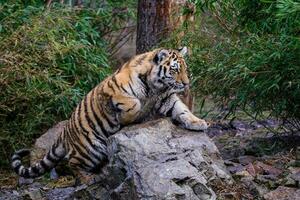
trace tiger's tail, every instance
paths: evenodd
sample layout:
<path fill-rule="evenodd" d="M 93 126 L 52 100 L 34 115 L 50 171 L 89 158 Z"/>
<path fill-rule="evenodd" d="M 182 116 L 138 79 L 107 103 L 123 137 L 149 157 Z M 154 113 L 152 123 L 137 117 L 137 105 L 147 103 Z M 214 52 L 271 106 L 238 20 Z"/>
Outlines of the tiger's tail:
<path fill-rule="evenodd" d="M 60 136 L 57 141 L 53 144 L 48 152 L 43 158 L 43 159 L 33 165 L 29 167 L 25 167 L 22 163 L 22 158 L 30 154 L 30 150 L 28 149 L 23 149 L 16 151 L 13 155 L 11 159 L 11 163 L 12 167 L 17 174 L 22 177 L 27 178 L 35 178 L 40 176 L 44 174 L 48 171 L 55 167 L 66 155 L 66 150 L 62 142 L 61 136 Z"/>

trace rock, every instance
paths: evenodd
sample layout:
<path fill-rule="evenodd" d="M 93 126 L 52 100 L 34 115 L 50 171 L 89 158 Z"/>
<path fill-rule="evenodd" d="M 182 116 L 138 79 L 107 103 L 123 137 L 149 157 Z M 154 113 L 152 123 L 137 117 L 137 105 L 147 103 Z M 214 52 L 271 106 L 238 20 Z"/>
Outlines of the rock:
<path fill-rule="evenodd" d="M 299 145 L 296 149 L 295 155 L 296 153 L 295 165 L 296 167 L 300 167 L 300 147 Z"/>
<path fill-rule="evenodd" d="M 237 177 L 252 177 L 250 173 L 248 171 L 244 170 L 242 171 L 236 172 L 234 175 Z"/>
<path fill-rule="evenodd" d="M 259 173 L 259 169 L 255 168 L 255 166 L 251 163 L 249 163 L 249 164 L 245 166 L 247 172 L 249 172 L 249 174 L 253 175 L 251 176 L 256 176 L 257 173 Z"/>
<path fill-rule="evenodd" d="M 261 197 L 268 192 L 270 191 L 263 185 L 260 185 L 254 182 L 254 178 L 252 176 L 249 176 L 241 178 L 241 183 L 243 183 L 248 189 L 256 198 L 253 199 L 260 199 L 260 197 Z"/>
<path fill-rule="evenodd" d="M 277 176 L 273 175 L 262 175 L 258 174 L 255 178 L 255 182 L 260 183 L 258 184 L 263 184 L 269 188 L 276 188 L 278 185 L 278 181 Z"/>
<path fill-rule="evenodd" d="M 243 165 L 248 165 L 249 163 L 253 163 L 257 158 L 254 156 L 250 156 L 246 155 L 248 156 L 242 156 L 238 157 L 238 162 Z"/>
<path fill-rule="evenodd" d="M 25 192 L 25 196 L 24 198 L 28 199 L 28 198 L 32 200 L 41 200 L 43 198 L 41 193 L 40 189 L 33 188 L 33 189 L 28 190 Z"/>
<path fill-rule="evenodd" d="M 34 179 L 28 179 L 21 177 L 19 177 L 18 180 L 18 184 L 19 186 L 24 185 L 28 185 L 33 183 Z"/>
<path fill-rule="evenodd" d="M 291 173 L 291 178 L 298 182 L 300 182 L 300 167 L 290 167 L 288 168 Z"/>
<path fill-rule="evenodd" d="M 300 172 L 298 172 L 293 174 L 292 173 L 291 178 L 299 183 L 300 181 Z"/>
<path fill-rule="evenodd" d="M 300 168 L 298 167 L 290 167 L 288 168 L 290 173 L 290 174 L 287 175 L 284 180 L 284 184 L 285 186 L 300 187 Z"/>
<path fill-rule="evenodd" d="M 125 200 L 132 199 L 149 200 L 164 199 L 168 200 L 175 199 L 205 199 L 213 200 L 218 197 L 213 190 L 216 180 L 226 185 L 232 184 L 233 180 L 227 171 L 223 161 L 217 148 L 208 136 L 203 132 L 189 131 L 176 126 L 168 119 L 161 119 L 127 127 L 121 130 L 109 138 L 107 150 L 109 162 L 102 170 L 101 174 L 95 175 L 97 182 L 88 186 L 84 185 L 81 187 L 68 186 L 64 188 L 53 188 L 48 183 L 43 190 L 43 198 L 50 199 L 86 199 Z M 53 142 L 66 122 L 61 122 L 36 141 L 35 147 L 40 151 L 46 152 L 50 147 L 49 143 Z"/>
<path fill-rule="evenodd" d="M 76 190 L 68 199 L 72 200 L 75 199 L 89 199 L 93 200 L 94 199 L 105 200 L 109 200 L 110 198 L 109 190 L 105 188 L 106 187 L 100 184 L 95 184 L 87 188 L 77 189 Z"/>
<path fill-rule="evenodd" d="M 293 187 L 297 187 L 297 181 L 292 178 L 290 174 L 288 176 L 284 178 L 282 182 L 283 182 L 284 186 Z"/>
<path fill-rule="evenodd" d="M 228 160 L 224 160 L 224 164 L 227 166 L 236 166 L 239 164 L 232 161 L 227 159 Z"/>
<path fill-rule="evenodd" d="M 193 132 L 182 129 L 174 125 L 168 119 L 159 119 L 161 120 L 151 121 L 146 123 L 125 128 L 109 138 L 108 149 L 109 163 L 104 170 L 103 180 L 88 187 L 85 191 L 89 191 L 83 195 L 86 199 L 90 199 L 92 192 L 91 187 L 101 188 L 102 193 L 98 193 L 98 197 L 106 195 L 107 199 L 154 199 L 216 199 L 216 195 L 210 186 L 213 180 L 221 180 L 229 185 L 233 182 L 226 170 L 217 148 L 214 144 L 204 132 Z M 83 192 L 81 192 L 75 195 L 78 199 Z"/>
<path fill-rule="evenodd" d="M 264 198 L 267 200 L 300 200 L 300 189 L 292 188 L 281 186 L 280 185 L 277 189 L 270 192 L 264 195 Z"/>
<path fill-rule="evenodd" d="M 232 127 L 233 128 L 239 131 L 240 132 L 245 132 L 247 130 L 255 128 L 252 124 L 252 126 L 245 122 L 237 120 L 235 120 L 230 123 L 230 124 Z"/>
<path fill-rule="evenodd" d="M 75 198 L 71 198 L 74 193 L 77 190 L 73 187 L 69 187 L 65 188 L 55 188 L 51 190 L 48 191 L 45 196 L 47 198 L 45 199 L 58 200 L 73 199 Z"/>
<path fill-rule="evenodd" d="M 76 185 L 76 181 L 74 177 L 72 176 L 62 176 L 57 179 L 48 183 L 48 184 L 43 187 L 43 189 L 59 188 L 63 188 L 72 187 Z"/>
<path fill-rule="evenodd" d="M 209 129 L 206 132 L 208 136 L 212 138 L 218 136 L 220 136 L 224 134 L 224 129 L 225 127 L 220 124 L 215 124 L 211 125 Z"/>
<path fill-rule="evenodd" d="M 235 174 L 235 173 L 243 171 L 245 168 L 244 166 L 240 165 L 234 165 L 236 166 L 231 166 L 227 167 L 227 169 L 231 174 Z"/>
<path fill-rule="evenodd" d="M 224 199 L 238 199 L 238 195 L 237 192 L 229 192 L 227 193 L 222 193 L 223 200 Z"/>
<path fill-rule="evenodd" d="M 23 199 L 21 195 L 20 195 L 18 191 L 14 190 L 13 191 L 7 190 L 0 190 L 0 200 L 21 200 Z"/>
<path fill-rule="evenodd" d="M 281 174 L 282 172 L 282 170 L 276 168 L 271 166 L 272 165 L 268 165 L 263 163 L 259 161 L 258 161 L 254 163 L 254 166 L 259 169 L 263 170 L 263 173 L 269 175 L 273 175 L 277 176 Z"/>

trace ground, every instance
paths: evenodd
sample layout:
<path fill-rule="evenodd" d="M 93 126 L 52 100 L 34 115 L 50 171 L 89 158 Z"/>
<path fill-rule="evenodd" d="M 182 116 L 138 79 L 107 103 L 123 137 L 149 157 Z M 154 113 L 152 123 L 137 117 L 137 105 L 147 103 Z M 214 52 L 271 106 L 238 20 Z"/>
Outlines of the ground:
<path fill-rule="evenodd" d="M 265 128 L 264 125 L 274 128 L 279 125 L 277 121 L 271 119 L 258 122 L 245 117 L 240 117 L 232 121 L 226 120 L 213 123 L 207 133 L 217 145 L 228 170 L 232 175 L 235 181 L 234 185 L 226 185 L 215 182 L 212 186 L 218 195 L 218 199 L 300 199 L 299 180 L 300 182 L 300 167 L 299 162 L 300 158 L 300 134 L 293 135 L 289 134 L 275 135 Z M 63 193 L 76 191 L 74 177 L 70 176 L 62 177 L 56 180 L 51 180 L 49 175 L 38 179 L 33 184 L 31 179 L 29 182 L 23 179 L 18 180 L 18 177 L 10 171 L 0 171 L 0 200 L 7 195 L 19 195 L 26 196 L 30 199 L 39 199 L 42 192 Z M 39 190 L 32 190 L 32 188 L 39 188 L 43 188 Z"/>

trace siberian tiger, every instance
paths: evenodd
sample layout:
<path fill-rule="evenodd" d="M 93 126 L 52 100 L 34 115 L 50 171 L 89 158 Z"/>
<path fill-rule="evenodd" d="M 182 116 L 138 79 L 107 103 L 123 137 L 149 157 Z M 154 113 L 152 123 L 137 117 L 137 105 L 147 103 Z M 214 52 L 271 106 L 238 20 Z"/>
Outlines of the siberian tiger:
<path fill-rule="evenodd" d="M 124 126 L 129 124 L 143 121 L 154 115 L 169 116 L 175 121 L 185 128 L 192 130 L 202 130 L 207 129 L 208 123 L 192 114 L 187 107 L 179 98 L 176 93 L 182 92 L 185 88 L 189 86 L 189 80 L 187 74 L 187 66 L 183 57 L 187 52 L 187 48 L 185 47 L 179 50 L 165 49 L 157 49 L 134 57 L 112 75 L 108 77 L 88 93 L 84 99 L 79 104 L 71 116 L 66 126 L 57 140 L 42 160 L 29 167 L 22 165 L 21 158 L 29 154 L 29 150 L 23 149 L 16 152 L 12 157 L 12 167 L 17 174 L 26 178 L 32 178 L 40 176 L 56 166 L 61 160 L 66 159 L 71 167 L 78 171 L 97 172 L 108 161 L 107 154 L 107 143 L 108 137 L 114 134 Z"/>

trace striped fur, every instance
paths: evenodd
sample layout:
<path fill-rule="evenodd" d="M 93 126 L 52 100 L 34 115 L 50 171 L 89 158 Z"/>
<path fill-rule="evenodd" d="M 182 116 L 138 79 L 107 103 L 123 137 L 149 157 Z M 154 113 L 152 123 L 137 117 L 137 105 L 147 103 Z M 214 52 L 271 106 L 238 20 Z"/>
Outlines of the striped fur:
<path fill-rule="evenodd" d="M 112 76 L 108 77 L 87 94 L 85 98 L 80 102 L 71 116 L 66 126 L 57 140 L 42 160 L 29 167 L 22 166 L 21 158 L 29 154 L 29 150 L 24 149 L 16 152 L 12 157 L 12 167 L 16 173 L 25 178 L 32 178 L 40 176 L 54 167 L 63 159 L 67 159 L 71 167 L 75 169 L 90 172 L 97 172 L 103 165 L 107 163 L 107 139 L 123 127 L 131 123 L 137 123 L 148 119 L 152 116 L 159 115 L 169 116 L 185 128 L 193 130 L 202 130 L 208 127 L 207 123 L 193 115 L 177 96 L 176 93 L 182 92 L 189 85 L 189 81 L 186 70 L 187 67 L 183 57 L 188 49 L 184 48 L 180 50 L 159 49 L 136 56 L 126 63 L 116 72 Z"/>

